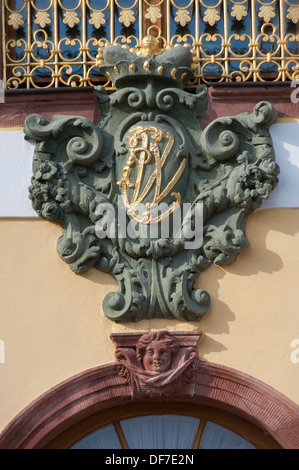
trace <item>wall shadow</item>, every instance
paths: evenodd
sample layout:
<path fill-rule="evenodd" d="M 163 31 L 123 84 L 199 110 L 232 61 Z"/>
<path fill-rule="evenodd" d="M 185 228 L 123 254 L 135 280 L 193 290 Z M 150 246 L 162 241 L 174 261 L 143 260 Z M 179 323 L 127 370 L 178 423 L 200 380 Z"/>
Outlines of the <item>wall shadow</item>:
<path fill-rule="evenodd" d="M 243 276 L 255 275 L 261 272 L 270 274 L 282 270 L 284 266 L 284 261 L 280 254 L 284 243 L 286 243 L 288 237 L 292 237 L 299 233 L 299 209 L 261 209 L 256 211 L 249 217 L 246 228 L 246 235 L 249 241 L 250 246 L 240 254 L 238 258 L 233 264 L 225 266 L 225 270 L 231 273 Z M 269 250 L 267 241 L 272 232 L 276 232 L 276 236 L 275 247 L 277 247 L 277 251 Z"/>
<path fill-rule="evenodd" d="M 134 323 L 117 324 L 111 321 L 111 330 L 119 332 L 146 331 L 157 329 L 166 329 L 170 331 L 196 331 L 201 330 L 203 334 L 199 344 L 199 355 L 204 359 L 209 353 L 220 353 L 227 350 L 225 337 L 231 333 L 230 324 L 236 320 L 238 312 L 233 310 L 228 300 L 233 294 L 234 289 L 238 289 L 238 276 L 245 277 L 252 276 L 257 278 L 250 280 L 255 284 L 259 284 L 259 273 L 272 274 L 284 269 L 284 251 L 280 248 L 299 232 L 299 209 L 262 209 L 255 212 L 249 217 L 246 228 L 246 234 L 250 243 L 249 247 L 241 253 L 234 263 L 222 267 L 212 265 L 198 277 L 194 284 L 194 288 L 204 289 L 210 294 L 211 305 L 209 310 L 199 322 L 186 322 L 173 319 L 147 319 Z M 92 268 L 88 273 L 82 275 L 87 279 L 104 287 L 99 293 L 99 314 L 104 315 L 101 304 L 105 294 L 114 290 L 118 290 L 116 281 L 108 274 L 102 273 Z M 221 297 L 220 288 L 232 289 L 231 293 L 225 295 L 225 300 Z M 246 289 L 246 283 L 242 283 L 242 288 Z M 269 250 L 268 235 L 271 239 Z M 229 277 L 224 284 L 225 276 Z M 223 341 L 221 339 L 221 335 L 225 335 Z M 244 296 L 248 294 L 244 290 Z"/>

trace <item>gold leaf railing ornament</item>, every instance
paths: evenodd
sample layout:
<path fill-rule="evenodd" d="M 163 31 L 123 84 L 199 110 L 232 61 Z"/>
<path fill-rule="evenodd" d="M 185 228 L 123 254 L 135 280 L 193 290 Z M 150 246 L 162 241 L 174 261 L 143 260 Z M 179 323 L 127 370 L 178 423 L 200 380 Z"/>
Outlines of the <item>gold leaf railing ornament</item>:
<path fill-rule="evenodd" d="M 101 63 L 101 52 L 107 45 L 116 44 L 142 55 L 155 54 L 182 44 L 190 48 L 194 56 L 194 79 L 189 83 L 190 87 L 203 83 L 226 82 L 289 81 L 299 79 L 299 0 L 106 0 L 99 2 L 91 0 L 2 0 L 2 75 L 6 89 L 29 88 L 42 88 L 70 86 L 81 87 L 103 85 L 109 90 L 113 84 L 99 74 L 98 68 Z M 153 49 L 153 45 L 148 43 L 148 37 L 155 37 L 158 42 Z"/>

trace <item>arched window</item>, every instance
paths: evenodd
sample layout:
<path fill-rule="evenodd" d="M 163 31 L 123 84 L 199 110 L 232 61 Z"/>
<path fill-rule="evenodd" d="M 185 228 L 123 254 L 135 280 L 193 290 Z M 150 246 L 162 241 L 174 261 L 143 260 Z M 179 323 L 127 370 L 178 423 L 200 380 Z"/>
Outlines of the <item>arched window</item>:
<path fill-rule="evenodd" d="M 83 372 L 59 384 L 34 401 L 12 420 L 0 435 L 0 449 L 70 449 L 76 446 L 106 446 L 109 436 L 109 449 L 112 445 L 125 448 L 165 446 L 185 446 L 190 449 L 195 448 L 238 447 L 243 446 L 259 448 L 288 448 L 295 449 L 299 447 L 299 435 L 298 406 L 281 394 L 262 382 L 246 374 L 224 366 L 211 363 L 203 362 L 196 369 L 194 390 L 188 396 L 184 391 L 168 396 L 161 396 L 158 400 L 150 397 L 143 399 L 135 398 L 129 385 L 119 374 L 119 368 L 117 363 L 106 364 Z"/>
<path fill-rule="evenodd" d="M 268 435 L 245 420 L 226 412 L 211 408 L 183 403 L 165 404 L 147 403 L 114 408 L 108 412 L 98 413 L 70 428 L 55 439 L 49 444 L 47 448 L 92 449 L 238 449 L 281 448 L 278 444 Z"/>

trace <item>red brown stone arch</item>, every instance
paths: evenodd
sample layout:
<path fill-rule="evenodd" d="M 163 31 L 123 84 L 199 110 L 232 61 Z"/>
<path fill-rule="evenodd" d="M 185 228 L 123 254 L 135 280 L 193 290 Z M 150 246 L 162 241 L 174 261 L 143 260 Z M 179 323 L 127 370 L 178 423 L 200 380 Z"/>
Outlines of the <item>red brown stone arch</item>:
<path fill-rule="evenodd" d="M 131 388 L 119 374 L 119 368 L 117 363 L 110 363 L 83 372 L 67 380 L 48 391 L 23 410 L 4 430 L 0 436 L 0 449 L 38 449 L 45 448 L 62 433 L 70 429 L 81 421 L 97 413 L 129 404 L 156 401 L 148 398 L 138 399 L 132 397 Z M 192 384 L 180 393 L 158 399 L 159 403 L 184 403 L 202 405 L 229 412 L 246 420 L 268 434 L 279 443 L 282 448 L 291 449 L 299 449 L 299 407 L 283 395 L 267 385 L 252 377 L 239 371 L 209 362 L 200 362 L 195 373 L 195 379 Z"/>

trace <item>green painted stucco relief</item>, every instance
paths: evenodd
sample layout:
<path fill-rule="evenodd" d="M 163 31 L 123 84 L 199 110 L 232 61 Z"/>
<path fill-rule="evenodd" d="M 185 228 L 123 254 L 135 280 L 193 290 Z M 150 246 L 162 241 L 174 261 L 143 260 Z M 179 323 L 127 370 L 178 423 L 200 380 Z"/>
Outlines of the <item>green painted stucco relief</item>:
<path fill-rule="evenodd" d="M 62 225 L 63 235 L 56 244 L 59 255 L 75 273 L 81 274 L 93 268 L 109 273 L 118 281 L 119 291 L 106 294 L 103 304 L 104 313 L 115 322 L 134 322 L 147 318 L 171 318 L 196 322 L 208 311 L 211 299 L 207 291 L 193 288 L 195 278 L 212 264 L 231 264 L 249 243 L 245 234 L 245 226 L 249 214 L 260 206 L 277 184 L 279 170 L 275 160 L 269 128 L 276 118 L 276 112 L 269 102 L 259 102 L 251 112 L 215 120 L 202 130 L 198 119 L 206 114 L 208 104 L 206 86 L 199 86 L 194 94 L 183 89 L 191 76 L 192 55 L 186 47 L 177 47 L 170 51 L 151 57 L 139 57 L 117 46 L 109 46 L 104 51 L 105 64 L 100 70 L 115 83 L 115 91 L 109 95 L 102 86 L 96 89 L 101 113 L 100 122 L 96 125 L 79 116 L 56 116 L 49 123 L 40 115 L 28 116 L 25 126 L 25 137 L 36 142 L 33 165 L 32 183 L 29 189 L 33 207 L 42 218 Z"/>

